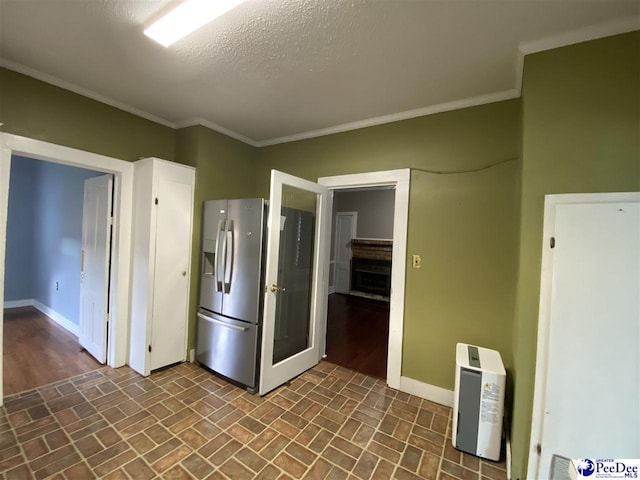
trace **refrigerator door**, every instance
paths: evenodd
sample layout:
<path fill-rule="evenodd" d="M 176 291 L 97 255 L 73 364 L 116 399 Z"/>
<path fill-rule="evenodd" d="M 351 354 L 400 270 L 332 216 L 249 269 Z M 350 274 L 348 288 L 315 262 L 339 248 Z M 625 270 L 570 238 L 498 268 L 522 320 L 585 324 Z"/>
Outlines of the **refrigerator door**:
<path fill-rule="evenodd" d="M 233 320 L 201 310 L 198 314 L 196 360 L 214 371 L 251 388 L 257 387 L 257 359 L 259 326 L 245 322 Z"/>
<path fill-rule="evenodd" d="M 261 305 L 262 291 L 262 262 L 264 235 L 265 204 L 264 199 L 243 199 L 241 200 L 228 200 L 228 213 L 224 235 L 225 241 L 225 270 L 222 283 L 224 294 L 222 308 L 222 315 L 256 324 L 260 323 L 262 315 Z"/>
<path fill-rule="evenodd" d="M 212 312 L 221 312 L 223 299 L 223 281 L 225 261 L 224 250 L 226 237 L 225 232 L 226 224 L 227 200 L 214 200 L 204 202 L 203 211 L 201 273 L 200 306 Z"/>

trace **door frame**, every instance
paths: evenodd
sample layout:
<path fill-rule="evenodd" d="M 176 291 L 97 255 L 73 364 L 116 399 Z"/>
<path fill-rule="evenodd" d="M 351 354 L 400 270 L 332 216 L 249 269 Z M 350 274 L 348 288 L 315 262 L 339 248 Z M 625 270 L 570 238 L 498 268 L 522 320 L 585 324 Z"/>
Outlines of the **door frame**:
<path fill-rule="evenodd" d="M 77 167 L 114 174 L 114 233 L 112 251 L 112 267 L 110 277 L 112 295 L 110 301 L 110 326 L 108 335 L 107 364 L 114 368 L 126 365 L 128 340 L 130 295 L 131 231 L 133 207 L 133 164 L 122 160 L 34 139 L 6 133 L 0 133 L 0 260 L 2 264 L 0 271 L 0 407 L 3 403 L 2 376 L 2 362 L 4 298 L 4 265 L 6 250 L 6 231 L 8 211 L 8 197 L 12 154 Z"/>
<path fill-rule="evenodd" d="M 343 211 L 341 212 L 336 212 L 332 220 L 335 227 L 333 242 L 334 249 L 333 272 L 333 277 L 331 280 L 333 283 L 333 289 L 332 293 L 336 293 L 337 277 L 337 267 L 336 269 L 337 262 L 336 260 L 338 252 L 338 216 L 341 215 L 345 216 L 350 215 L 353 219 L 351 231 L 351 239 L 356 238 L 357 234 L 357 224 L 358 212 L 354 211 Z M 352 248 L 350 247 L 351 252 L 349 262 L 350 263 L 352 256 Z"/>
<path fill-rule="evenodd" d="M 547 248 L 547 243 L 555 230 L 556 212 L 556 207 L 560 205 L 598 203 L 640 202 L 640 192 L 614 192 L 608 193 L 559 194 L 545 195 L 542 243 L 542 256 L 537 344 L 533 401 L 531 423 L 531 431 L 528 455 L 528 467 L 527 478 L 537 478 L 540 458 L 537 452 L 537 446 L 542 440 L 544 414 L 546 395 L 546 386 L 552 298 L 554 254 L 553 249 Z"/>
<path fill-rule="evenodd" d="M 395 190 L 393 237 L 392 266 L 389 323 L 388 357 L 387 364 L 387 384 L 392 388 L 400 390 L 401 384 L 404 313 L 405 285 L 408 219 L 410 180 L 410 169 L 401 169 L 334 176 L 319 178 L 317 182 L 329 188 L 329 211 L 332 211 L 333 191 L 356 188 L 394 186 Z M 326 315 L 324 320 L 322 340 L 325 344 L 321 348 L 322 353 L 326 351 Z M 327 252 L 325 263 L 328 272 L 331 255 Z M 326 237 L 332 236 L 330 230 Z"/>

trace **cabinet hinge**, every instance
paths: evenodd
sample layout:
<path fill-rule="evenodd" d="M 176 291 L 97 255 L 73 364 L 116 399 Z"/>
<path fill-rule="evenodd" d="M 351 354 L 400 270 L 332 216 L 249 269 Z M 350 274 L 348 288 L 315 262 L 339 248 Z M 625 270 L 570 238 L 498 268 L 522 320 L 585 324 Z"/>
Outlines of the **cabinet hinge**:
<path fill-rule="evenodd" d="M 150 344 L 148 347 L 148 352 L 152 352 L 152 347 Z"/>
<path fill-rule="evenodd" d="M 157 196 L 155 199 L 155 205 L 158 205 L 159 202 Z"/>
<path fill-rule="evenodd" d="M 539 455 L 541 455 L 542 451 L 542 448 L 540 443 L 539 442 L 536 446 L 536 453 Z"/>
<path fill-rule="evenodd" d="M 555 248 L 555 246 L 556 242 L 555 237 L 551 237 L 550 240 L 550 248 Z"/>

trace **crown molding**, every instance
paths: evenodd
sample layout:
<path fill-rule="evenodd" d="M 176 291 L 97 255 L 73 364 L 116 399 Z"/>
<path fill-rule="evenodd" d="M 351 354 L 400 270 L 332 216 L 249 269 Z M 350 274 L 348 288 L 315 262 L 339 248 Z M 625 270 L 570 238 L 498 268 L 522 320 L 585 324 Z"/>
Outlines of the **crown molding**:
<path fill-rule="evenodd" d="M 74 84 L 15 62 L 0 58 L 0 66 L 61 88 L 94 100 L 143 118 L 170 128 L 175 128 L 175 124 L 165 119 L 128 105 Z"/>
<path fill-rule="evenodd" d="M 546 37 L 536 40 L 528 42 L 523 42 L 519 44 L 519 51 L 524 55 L 531 54 L 597 39 L 620 34 L 627 33 L 640 29 L 640 17 L 635 18 L 627 18 L 605 23 Z"/>
<path fill-rule="evenodd" d="M 267 146 L 307 139 L 369 127 L 439 113 L 511 99 L 516 98 L 520 95 L 520 91 L 515 89 L 502 91 L 468 98 L 439 104 L 412 110 L 372 118 L 330 127 L 277 138 L 273 139 L 256 142 L 258 147 Z"/>
<path fill-rule="evenodd" d="M 235 132 L 208 120 L 198 117 L 181 121 L 176 123 L 174 128 L 178 129 L 191 127 L 193 126 L 200 125 L 230 137 L 254 147 L 260 146 L 256 141 L 239 133 Z"/>
<path fill-rule="evenodd" d="M 521 95 L 525 56 L 531 54 L 619 34 L 640 30 L 640 17 L 618 20 L 543 38 L 528 42 L 521 42 L 518 46 L 517 56 L 515 60 L 515 75 L 513 88 L 506 90 L 391 114 L 276 138 L 263 140 L 255 140 L 201 117 L 186 119 L 175 123 L 144 111 L 47 74 L 15 62 L 0 58 L 0 66 L 37 79 L 111 106 L 170 128 L 177 129 L 200 125 L 254 147 L 262 147 L 308 139 L 424 116 L 517 98 Z"/>

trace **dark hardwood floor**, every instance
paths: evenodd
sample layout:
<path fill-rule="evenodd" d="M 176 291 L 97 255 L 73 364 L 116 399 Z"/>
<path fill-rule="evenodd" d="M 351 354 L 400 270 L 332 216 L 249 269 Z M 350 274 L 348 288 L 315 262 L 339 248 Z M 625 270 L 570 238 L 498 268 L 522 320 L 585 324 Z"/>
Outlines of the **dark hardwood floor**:
<path fill-rule="evenodd" d="M 20 392 L 97 369 L 101 366 L 96 360 L 82 349 L 77 338 L 33 307 L 4 309 L 3 370 L 3 384 L 4 396 Z"/>
<path fill-rule="evenodd" d="M 380 301 L 339 294 L 329 295 L 327 331 L 327 361 L 371 376 L 386 379 L 387 352 L 389 328 L 389 303 Z"/>

